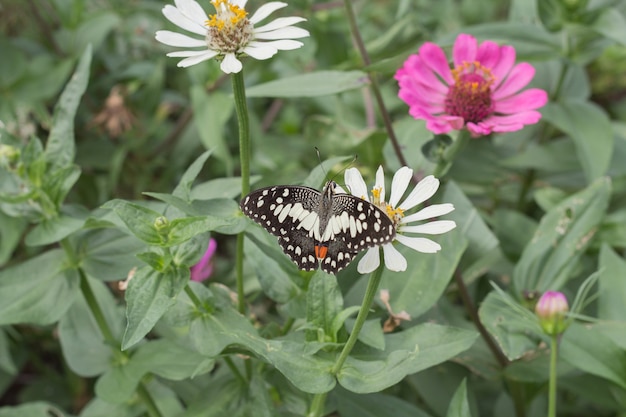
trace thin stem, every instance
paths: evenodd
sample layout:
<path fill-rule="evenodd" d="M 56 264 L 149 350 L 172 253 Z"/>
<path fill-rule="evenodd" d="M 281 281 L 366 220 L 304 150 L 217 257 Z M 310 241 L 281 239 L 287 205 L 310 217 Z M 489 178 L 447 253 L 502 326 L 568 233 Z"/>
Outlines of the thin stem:
<path fill-rule="evenodd" d="M 226 356 L 227 357 L 223 357 L 224 361 L 236 378 L 237 379 L 242 383 L 243 386 L 248 385 L 248 382 L 241 373 L 234 363 L 231 358 Z"/>
<path fill-rule="evenodd" d="M 203 303 L 193 291 L 189 285 L 190 284 L 187 284 L 184 289 L 186 294 L 192 302 L 198 311 L 204 311 L 206 310 Z"/>
<path fill-rule="evenodd" d="M 408 166 L 407 162 L 404 156 L 393 127 L 390 115 L 386 108 L 380 89 L 376 75 L 372 72 L 368 72 L 368 76 L 373 93 L 388 135 L 397 158 L 401 165 Z M 362 37 L 360 33 L 351 0 L 344 0 L 344 3 L 352 35 L 362 60 L 365 66 L 371 65 L 371 61 L 367 51 Z"/>
<path fill-rule="evenodd" d="M 241 184 L 241 192 L 242 198 L 250 192 L 250 144 L 249 121 L 245 91 L 243 70 L 231 76 L 236 111 L 238 123 L 240 156 Z M 243 314 L 245 311 L 245 295 L 243 278 L 244 237 L 243 232 L 238 235 L 237 242 L 236 271 L 236 284 L 238 299 L 238 311 Z"/>
<path fill-rule="evenodd" d="M 556 417 L 556 413 L 557 373 L 558 340 L 558 335 L 551 335 L 551 345 L 550 364 L 549 387 L 549 396 L 548 417 Z"/>
<path fill-rule="evenodd" d="M 376 293 L 382 277 L 382 272 L 384 268 L 384 263 L 380 267 L 371 274 L 361 307 L 358 313 L 354 327 L 339 357 L 330 372 L 335 375 L 339 372 L 348 356 L 355 345 L 361 330 L 369 313 L 369 309 Z"/>
<path fill-rule="evenodd" d="M 140 382 L 137 387 L 137 391 L 138 395 L 141 399 L 142 403 L 146 406 L 148 415 L 151 417 L 163 417 L 156 404 L 152 396 L 148 390 L 143 382 Z"/>
<path fill-rule="evenodd" d="M 79 267 L 77 270 L 80 276 L 80 289 L 93 316 L 99 329 L 103 336 L 105 341 L 112 347 L 117 347 L 119 350 L 120 343 L 114 336 L 107 322 L 103 312 L 98 303 L 94 293 L 83 270 Z"/>
<path fill-rule="evenodd" d="M 325 403 L 327 395 L 327 393 L 323 393 L 319 394 L 315 394 L 312 401 L 310 409 L 306 417 L 321 417 L 325 407 Z"/>

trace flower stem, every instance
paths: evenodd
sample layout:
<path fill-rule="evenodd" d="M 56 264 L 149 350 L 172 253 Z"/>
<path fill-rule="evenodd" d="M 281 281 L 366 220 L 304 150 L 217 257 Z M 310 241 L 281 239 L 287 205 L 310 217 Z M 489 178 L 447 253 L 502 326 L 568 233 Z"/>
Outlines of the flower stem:
<path fill-rule="evenodd" d="M 469 141 L 470 137 L 470 132 L 466 129 L 462 129 L 459 133 L 455 141 L 448 147 L 444 150 L 438 163 L 433 173 L 435 177 L 439 178 L 445 175 L 451 167 L 456 157 L 459 153 L 466 145 Z"/>
<path fill-rule="evenodd" d="M 326 397 L 327 397 L 327 393 L 322 393 L 320 394 L 315 394 L 313 398 L 309 412 L 305 417 L 321 417 L 324 410 Z"/>
<path fill-rule="evenodd" d="M 242 198 L 250 192 L 250 145 L 249 122 L 245 91 L 243 70 L 237 73 L 233 73 L 231 77 L 236 111 L 238 123 L 241 179 L 241 194 Z M 244 234 L 243 232 L 238 235 L 237 240 L 236 273 L 236 284 L 238 299 L 238 311 L 243 314 L 245 311 L 245 295 L 243 279 Z"/>
<path fill-rule="evenodd" d="M 137 387 L 137 393 L 147 410 L 148 415 L 151 417 L 163 417 L 159 410 L 152 396 L 148 390 L 143 382 L 140 382 Z"/>
<path fill-rule="evenodd" d="M 361 307 L 358 313 L 354 327 L 339 357 L 330 371 L 334 376 L 340 371 L 344 363 L 355 344 L 369 312 L 369 309 L 376 293 L 382 277 L 382 272 L 384 268 L 384 263 L 378 269 L 374 271 L 369 280 Z"/>
<path fill-rule="evenodd" d="M 556 417 L 556 407 L 557 369 L 558 343 L 558 335 L 554 334 L 556 335 L 551 335 L 551 348 L 550 361 L 549 384 L 549 396 L 548 417 Z"/>
<path fill-rule="evenodd" d="M 393 127 L 390 115 L 386 108 L 380 89 L 376 75 L 372 72 L 368 72 L 368 77 L 370 81 L 370 85 L 373 93 L 388 135 L 397 158 L 401 165 L 408 166 L 407 162 L 404 156 Z M 362 60 L 365 66 L 371 65 L 371 61 L 367 51 L 362 37 L 360 33 L 351 0 L 344 0 L 345 8 L 353 38 Z"/>
<path fill-rule="evenodd" d="M 201 311 L 205 311 L 205 308 L 202 302 L 198 297 L 193 291 L 189 285 L 190 284 L 187 284 L 184 289 L 184 290 L 186 294 L 192 302 L 197 310 L 203 312 Z"/>

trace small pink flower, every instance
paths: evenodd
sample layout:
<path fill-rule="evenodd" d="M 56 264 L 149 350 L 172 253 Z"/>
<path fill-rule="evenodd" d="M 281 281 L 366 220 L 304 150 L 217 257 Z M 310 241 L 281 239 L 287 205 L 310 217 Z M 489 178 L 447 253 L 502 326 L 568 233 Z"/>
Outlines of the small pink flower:
<path fill-rule="evenodd" d="M 192 281 L 201 282 L 209 278 L 213 271 L 213 264 L 212 259 L 216 251 L 217 247 L 217 243 L 215 239 L 211 238 L 208 245 L 208 248 L 199 262 L 190 268 L 191 278 Z"/>
<path fill-rule="evenodd" d="M 461 33 L 455 41 L 453 49 L 453 60 L 454 68 L 451 69 L 445 54 L 441 47 L 433 43 L 427 42 L 420 47 L 418 54 L 409 56 L 402 67 L 394 75 L 400 86 L 399 97 L 410 106 L 409 112 L 414 118 L 425 120 L 428 129 L 437 134 L 446 133 L 454 129 L 459 130 L 466 126 L 474 138 L 496 132 L 510 132 L 522 129 L 524 125 L 537 123 L 542 115 L 536 110 L 547 103 L 547 93 L 543 90 L 535 88 L 519 92 L 532 80 L 536 70 L 528 63 L 515 64 L 516 53 L 512 46 L 500 46 L 492 41 L 485 41 L 479 45 L 473 36 Z"/>
<path fill-rule="evenodd" d="M 557 335 L 563 333 L 566 328 L 568 323 L 565 320 L 565 316 L 569 309 L 568 303 L 565 295 L 560 292 L 554 291 L 546 291 L 540 298 L 535 307 L 535 312 L 545 333 L 551 335 Z"/>

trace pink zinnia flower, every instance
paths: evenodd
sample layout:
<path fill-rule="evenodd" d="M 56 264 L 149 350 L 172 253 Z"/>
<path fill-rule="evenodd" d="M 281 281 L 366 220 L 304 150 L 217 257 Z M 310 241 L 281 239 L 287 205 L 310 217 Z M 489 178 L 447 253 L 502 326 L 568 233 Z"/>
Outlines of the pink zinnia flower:
<path fill-rule="evenodd" d="M 447 133 L 451 130 L 466 127 L 474 137 L 485 135 L 495 132 L 508 132 L 520 130 L 524 125 L 537 123 L 542 115 L 536 110 L 546 104 L 548 97 L 544 90 L 534 88 L 519 92 L 532 80 L 536 70 L 528 63 L 515 64 L 516 53 L 512 46 L 500 46 L 491 41 L 485 41 L 479 45 L 473 36 L 461 33 L 455 41 L 453 49 L 453 68 L 451 69 L 445 54 L 439 45 L 428 42 L 422 45 L 417 55 L 411 55 L 395 75 L 400 87 L 399 97 L 410 106 L 409 112 L 415 119 L 424 119 L 428 129 L 437 134 Z"/>
<path fill-rule="evenodd" d="M 209 278 L 213 271 L 213 264 L 212 259 L 216 251 L 217 247 L 217 243 L 215 239 L 210 238 L 207 250 L 199 262 L 190 268 L 191 279 L 192 281 L 201 282 Z"/>

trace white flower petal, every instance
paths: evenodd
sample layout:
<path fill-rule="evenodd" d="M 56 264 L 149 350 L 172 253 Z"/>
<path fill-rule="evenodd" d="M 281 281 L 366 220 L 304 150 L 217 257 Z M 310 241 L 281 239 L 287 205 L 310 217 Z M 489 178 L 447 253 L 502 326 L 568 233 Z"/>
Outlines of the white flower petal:
<path fill-rule="evenodd" d="M 456 227 L 456 223 L 451 220 L 440 220 L 438 221 L 433 221 L 422 225 L 410 226 L 403 226 L 401 229 L 402 232 L 430 234 L 442 234 L 448 232 Z"/>
<path fill-rule="evenodd" d="M 194 0 L 174 0 L 177 9 L 178 8 L 183 15 L 201 24 L 203 24 L 208 18 L 204 10 L 199 3 Z"/>
<path fill-rule="evenodd" d="M 255 59 L 259 60 L 263 60 L 268 59 L 275 55 L 279 51 L 275 48 L 270 46 L 257 46 L 247 45 L 243 50 L 243 52 Z"/>
<path fill-rule="evenodd" d="M 162 43 L 170 46 L 179 47 L 207 47 L 206 42 L 202 40 L 195 39 L 186 35 L 166 30 L 156 31 L 156 40 Z"/>
<path fill-rule="evenodd" d="M 333 194 L 348 194 L 339 184 L 335 184 L 334 190 Z"/>
<path fill-rule="evenodd" d="M 163 15 L 171 22 L 179 27 L 183 29 L 199 35 L 206 35 L 207 29 L 203 24 L 203 21 L 199 22 L 194 19 L 195 16 L 187 16 L 182 13 L 180 9 L 170 5 L 165 5 L 162 11 Z"/>
<path fill-rule="evenodd" d="M 243 9 L 245 9 L 245 6 L 247 2 L 247 0 L 230 0 L 230 3 L 239 7 Z"/>
<path fill-rule="evenodd" d="M 400 223 L 405 224 L 411 223 L 411 222 L 424 220 L 444 215 L 454 210 L 453 204 L 447 203 L 442 204 L 437 204 L 428 206 L 413 214 L 403 217 Z"/>
<path fill-rule="evenodd" d="M 351 194 L 357 197 L 362 198 L 369 201 L 368 194 L 368 190 L 365 182 L 358 169 L 354 168 L 350 168 L 345 171 L 344 176 L 344 181 L 349 190 Z"/>
<path fill-rule="evenodd" d="M 255 34 L 263 33 L 287 27 L 306 20 L 305 18 L 299 17 L 285 17 L 281 18 L 278 18 L 267 24 L 254 29 Z"/>
<path fill-rule="evenodd" d="M 253 25 L 264 19 L 268 16 L 275 11 L 288 5 L 287 3 L 279 2 L 271 2 L 265 4 L 258 9 L 252 16 L 249 20 Z"/>
<path fill-rule="evenodd" d="M 357 271 L 362 274 L 371 273 L 379 267 L 380 263 L 380 256 L 378 247 L 375 247 L 368 249 L 364 256 L 362 257 L 357 266 Z"/>
<path fill-rule="evenodd" d="M 240 72 L 242 69 L 242 63 L 237 58 L 234 53 L 227 53 L 224 57 L 223 61 L 221 62 L 220 67 L 223 72 L 227 74 Z"/>
<path fill-rule="evenodd" d="M 399 207 L 404 210 L 408 210 L 423 202 L 427 200 L 433 196 L 437 190 L 439 186 L 439 180 L 433 176 L 430 175 L 419 182 L 414 189 Z"/>
<path fill-rule="evenodd" d="M 384 255 L 384 261 L 386 266 L 389 270 L 397 272 L 400 271 L 405 271 L 407 267 L 407 262 L 404 256 L 391 244 L 386 244 L 382 246 Z"/>
<path fill-rule="evenodd" d="M 182 60 L 176 65 L 179 67 L 188 67 L 210 59 L 214 57 L 217 53 L 211 50 L 206 50 L 201 54 L 196 56 L 192 56 Z"/>
<path fill-rule="evenodd" d="M 384 172 L 382 166 L 379 166 L 379 167 L 376 173 L 376 179 L 375 183 L 374 188 L 380 190 L 380 200 L 381 202 L 385 201 L 385 187 Z"/>
<path fill-rule="evenodd" d="M 309 32 L 303 29 L 296 27 L 287 27 L 268 32 L 256 33 L 256 31 L 254 35 L 255 39 L 269 40 L 286 39 L 295 39 L 309 36 Z"/>
<path fill-rule="evenodd" d="M 202 50 L 200 51 L 181 51 L 171 52 L 167 54 L 165 54 L 169 57 L 195 57 L 205 55 L 209 56 L 209 58 L 211 58 L 219 54 L 218 53 L 217 51 L 209 50 Z"/>
<path fill-rule="evenodd" d="M 419 252 L 426 253 L 435 253 L 441 250 L 441 246 L 437 243 L 429 239 L 420 237 L 410 237 L 399 234 L 397 234 L 395 239 L 402 244 L 410 248 Z"/>
<path fill-rule="evenodd" d="M 261 42 L 254 41 L 250 41 L 247 46 L 257 47 L 261 46 L 268 45 L 278 50 L 292 50 L 300 48 L 304 45 L 302 42 L 294 40 L 277 40 L 273 41 Z"/>
<path fill-rule="evenodd" d="M 391 186 L 391 193 L 390 198 L 388 203 L 395 208 L 397 205 L 400 199 L 405 192 L 411 180 L 413 172 L 411 168 L 404 166 L 397 171 L 394 175 Z"/>

